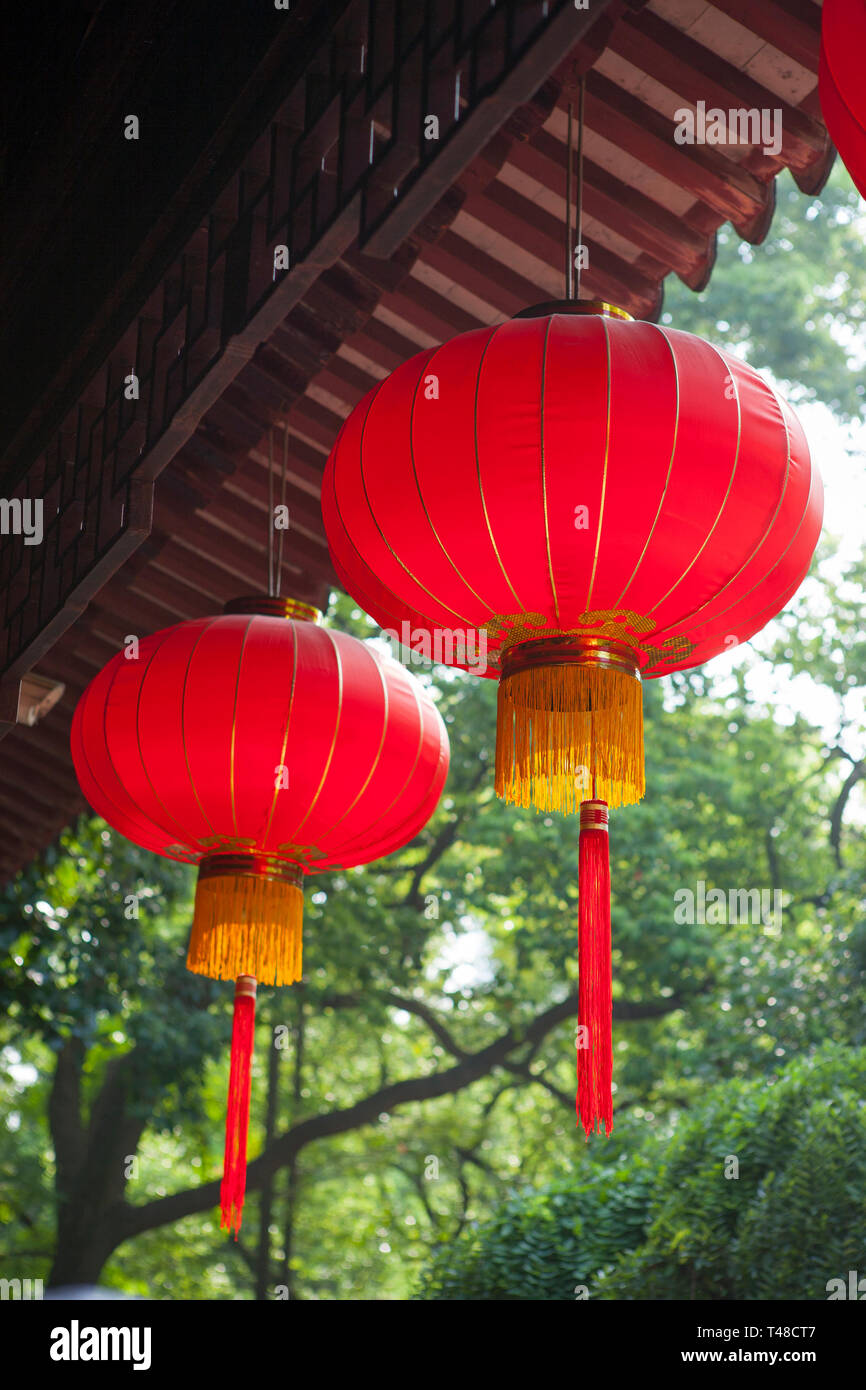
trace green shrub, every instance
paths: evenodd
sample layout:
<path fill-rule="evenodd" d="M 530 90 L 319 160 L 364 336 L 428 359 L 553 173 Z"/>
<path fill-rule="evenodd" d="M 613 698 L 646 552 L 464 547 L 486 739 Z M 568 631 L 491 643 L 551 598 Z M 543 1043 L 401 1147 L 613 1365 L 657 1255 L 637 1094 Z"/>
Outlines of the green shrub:
<path fill-rule="evenodd" d="M 827 1282 L 857 1268 L 866 1276 L 866 1051 L 831 1045 L 808 1059 L 792 1061 L 773 1081 L 732 1082 L 713 1088 L 680 1125 L 663 1158 L 653 1193 L 647 1238 L 641 1247 L 600 1278 L 599 1296 L 610 1299 L 680 1300 L 685 1299 L 744 1300 L 827 1299 Z M 740 1176 L 726 1178 L 724 1169 L 736 1158 Z"/>
<path fill-rule="evenodd" d="M 788 1064 L 774 1078 L 717 1084 L 680 1122 L 673 1137 L 653 1143 L 580 1181 L 565 1181 L 513 1196 L 483 1225 L 442 1246 L 424 1272 L 416 1296 L 424 1299 L 571 1300 L 583 1284 L 591 1298 L 634 1300 L 750 1300 L 827 1299 L 827 1282 L 856 1270 L 866 1277 L 866 1051 L 834 1044 Z"/>
<path fill-rule="evenodd" d="M 592 1296 L 591 1280 L 599 1269 L 612 1265 L 618 1255 L 635 1247 L 644 1233 L 650 1193 L 650 1171 L 638 1155 L 628 1165 L 601 1168 L 588 1180 L 578 1184 L 561 1182 L 513 1196 L 498 1209 L 491 1220 L 441 1247 L 422 1276 L 417 1296 L 424 1299 L 519 1300 L 570 1300 L 580 1296 L 578 1289 L 583 1285 Z"/>

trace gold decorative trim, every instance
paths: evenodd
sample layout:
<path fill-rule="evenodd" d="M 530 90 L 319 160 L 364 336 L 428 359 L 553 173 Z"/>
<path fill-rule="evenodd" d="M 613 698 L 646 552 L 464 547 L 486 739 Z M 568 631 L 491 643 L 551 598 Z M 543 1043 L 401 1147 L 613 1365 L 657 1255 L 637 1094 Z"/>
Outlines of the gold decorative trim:
<path fill-rule="evenodd" d="M 205 855 L 216 853 L 225 853 L 234 852 L 245 854 L 256 851 L 257 840 L 253 837 L 228 836 L 216 834 L 212 836 L 198 841 L 201 852 Z"/>
<path fill-rule="evenodd" d="M 326 858 L 326 851 L 317 846 L 297 843 L 293 841 L 284 841 L 277 846 L 277 852 L 281 855 L 290 856 L 307 870 L 312 862 Z"/>
<path fill-rule="evenodd" d="M 648 669 L 662 660 L 681 659 L 689 655 L 696 645 L 680 633 L 671 634 L 659 645 L 656 624 L 652 618 L 627 609 L 592 610 L 581 615 L 579 625 L 566 629 L 554 627 L 544 613 L 528 612 L 495 616 L 481 630 L 486 633 L 488 644 L 488 666 L 494 673 L 501 670 L 507 652 L 519 645 L 543 640 L 573 642 L 588 638 L 606 639 L 621 642 L 637 653 L 639 667 Z"/>
<path fill-rule="evenodd" d="M 280 597 L 272 595 L 251 595 L 237 597 L 228 601 L 224 606 L 223 614 L 237 614 L 282 617 L 320 624 L 322 617 L 321 611 L 314 606 L 290 597 Z"/>
<path fill-rule="evenodd" d="M 201 880 L 223 877 L 252 877 L 277 880 L 301 887 L 303 883 L 304 870 L 299 864 L 288 862 L 273 855 L 260 853 L 218 853 L 206 855 L 199 863 L 198 873 Z"/>

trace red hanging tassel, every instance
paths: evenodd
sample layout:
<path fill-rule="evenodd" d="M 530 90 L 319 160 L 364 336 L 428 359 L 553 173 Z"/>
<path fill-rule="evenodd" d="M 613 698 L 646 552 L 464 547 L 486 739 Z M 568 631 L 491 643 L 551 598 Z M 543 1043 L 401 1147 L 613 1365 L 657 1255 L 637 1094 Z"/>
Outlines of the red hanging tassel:
<path fill-rule="evenodd" d="M 579 870 L 579 998 L 577 1052 L 577 1113 L 587 1135 L 603 1127 L 608 1135 L 612 1128 L 612 1015 L 610 888 L 608 806 L 601 800 L 586 800 L 580 807 Z"/>
<path fill-rule="evenodd" d="M 221 1227 L 229 1230 L 234 1229 L 236 1238 L 241 1225 L 246 1182 L 247 1146 L 251 1082 L 251 1067 L 254 1039 L 256 979 L 248 975 L 239 975 L 236 981 L 225 1141 L 224 1172 L 221 1188 Z"/>

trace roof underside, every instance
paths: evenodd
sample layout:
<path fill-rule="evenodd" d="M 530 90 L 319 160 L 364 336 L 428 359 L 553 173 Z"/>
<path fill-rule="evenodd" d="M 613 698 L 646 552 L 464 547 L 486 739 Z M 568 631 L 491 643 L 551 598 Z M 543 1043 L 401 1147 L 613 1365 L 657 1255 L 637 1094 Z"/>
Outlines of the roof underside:
<path fill-rule="evenodd" d="M 324 462 L 342 421 L 368 389 L 411 354 L 467 329 L 499 322 L 532 303 L 563 296 L 563 228 L 568 104 L 577 101 L 578 77 L 586 70 L 584 157 L 584 240 L 589 252 L 581 292 L 617 303 L 639 318 L 660 315 L 664 277 L 673 272 L 695 291 L 707 285 L 713 266 L 716 230 L 727 220 L 752 243 L 764 238 L 772 220 L 775 175 L 787 166 L 804 191 L 818 191 L 834 157 L 820 115 L 816 91 L 820 8 L 810 0 L 653 0 L 644 7 L 610 10 L 443 192 L 435 211 L 384 260 L 351 248 L 323 273 L 201 418 L 194 432 L 157 479 L 153 532 L 38 663 L 39 673 L 67 684 L 64 698 L 34 729 L 14 728 L 2 742 L 4 773 L 0 795 L 0 871 L 5 877 L 25 864 L 84 806 L 67 751 L 71 714 L 82 689 L 130 633 L 140 634 L 219 610 L 227 598 L 264 589 L 268 451 L 272 427 L 277 463 L 287 442 L 289 530 L 282 589 L 320 602 L 335 583 L 321 523 L 319 492 Z M 781 109 L 783 141 L 778 155 L 752 145 L 677 145 L 672 138 L 675 111 L 702 101 L 709 107 Z"/>

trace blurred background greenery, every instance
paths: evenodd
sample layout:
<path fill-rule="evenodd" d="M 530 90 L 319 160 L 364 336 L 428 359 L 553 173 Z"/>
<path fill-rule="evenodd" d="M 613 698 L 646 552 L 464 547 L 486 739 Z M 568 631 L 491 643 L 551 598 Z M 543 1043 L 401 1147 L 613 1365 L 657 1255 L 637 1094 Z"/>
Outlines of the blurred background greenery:
<path fill-rule="evenodd" d="M 864 736 L 866 556 L 849 551 L 839 572 L 839 537 L 827 536 L 812 576 L 783 617 L 730 662 L 646 686 L 647 799 L 612 820 L 615 1130 L 586 1143 L 574 1120 L 577 824 L 503 806 L 492 793 L 495 685 L 438 668 L 422 677 L 435 691 L 452 740 L 452 771 L 436 817 L 410 847 L 382 863 L 307 883 L 304 984 L 290 991 L 260 990 L 250 1157 L 270 1148 L 269 1173 L 252 1178 L 239 1242 L 221 1235 L 213 1180 L 219 1178 L 232 990 L 188 975 L 183 965 L 193 889 L 193 872 L 137 850 L 98 821 L 85 817 L 0 895 L 0 1258 L 3 1275 L 101 1284 L 156 1298 L 447 1299 L 827 1298 L 826 1281 L 866 1267 L 866 922 L 864 918 Z M 665 305 L 670 321 L 744 353 L 802 404 L 825 402 L 856 448 L 864 401 L 862 375 L 866 256 L 862 207 L 841 169 L 817 199 L 800 194 L 785 174 L 770 239 L 746 249 L 727 228 L 709 290 L 698 296 L 672 283 Z M 677 925 L 673 893 L 702 881 L 710 888 L 779 890 L 782 922 Z M 365 638 L 375 627 L 343 596 L 330 621 Z M 799 696 L 781 716 L 768 694 L 768 673 Z M 852 508 L 852 532 L 862 537 L 861 507 Z"/>

